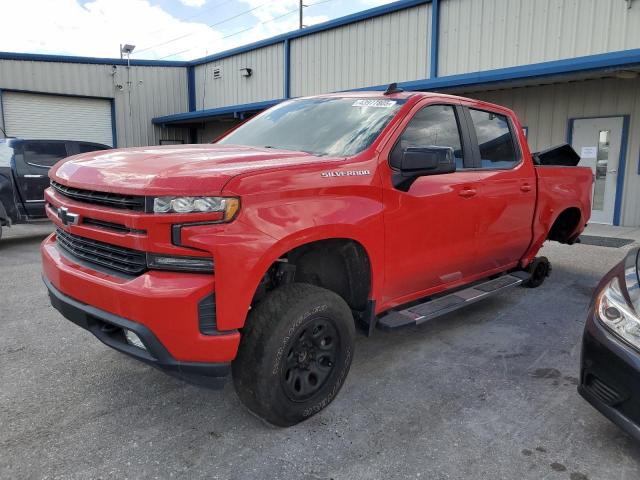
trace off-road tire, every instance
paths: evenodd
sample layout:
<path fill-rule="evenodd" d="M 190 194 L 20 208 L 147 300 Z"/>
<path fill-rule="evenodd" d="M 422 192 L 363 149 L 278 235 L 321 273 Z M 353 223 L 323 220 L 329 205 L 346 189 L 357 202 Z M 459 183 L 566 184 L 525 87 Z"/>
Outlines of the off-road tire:
<path fill-rule="evenodd" d="M 237 394 L 247 408 L 270 423 L 282 427 L 292 426 L 316 414 L 331 403 L 341 388 L 349 370 L 354 353 L 355 327 L 351 310 L 343 299 L 333 292 L 310 284 L 292 283 L 278 288 L 271 292 L 256 306 L 251 310 L 244 328 L 238 354 L 232 365 L 233 380 Z"/>
<path fill-rule="evenodd" d="M 538 288 L 550 274 L 552 270 L 549 260 L 545 257 L 536 257 L 529 266 L 526 271 L 531 275 L 523 284 L 526 288 Z"/>

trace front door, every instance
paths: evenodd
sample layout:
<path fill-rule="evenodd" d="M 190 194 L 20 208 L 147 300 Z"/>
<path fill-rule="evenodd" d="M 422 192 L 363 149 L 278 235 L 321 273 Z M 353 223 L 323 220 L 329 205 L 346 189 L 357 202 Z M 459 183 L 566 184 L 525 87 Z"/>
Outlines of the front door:
<path fill-rule="evenodd" d="M 406 191 L 393 187 L 390 181 L 384 191 L 385 213 L 385 284 L 383 297 L 385 301 L 393 300 L 400 303 L 430 290 L 441 288 L 445 285 L 458 283 L 475 273 L 475 240 L 476 221 L 479 205 L 476 193 L 479 189 L 476 172 L 469 168 L 473 157 L 459 125 L 462 120 L 460 107 L 453 105 L 427 105 L 417 111 L 389 153 L 389 170 L 396 169 L 397 159 L 407 147 L 445 146 L 453 148 L 457 166 L 456 173 L 419 177 Z"/>
<path fill-rule="evenodd" d="M 572 145 L 581 158 L 579 165 L 591 167 L 594 175 L 594 183 L 592 197 L 592 208 L 591 223 L 614 224 L 614 219 L 617 188 L 619 175 L 623 175 L 619 168 L 621 150 L 623 142 L 624 118 L 620 117 L 606 117 L 579 119 L 573 120 L 572 133 Z"/>

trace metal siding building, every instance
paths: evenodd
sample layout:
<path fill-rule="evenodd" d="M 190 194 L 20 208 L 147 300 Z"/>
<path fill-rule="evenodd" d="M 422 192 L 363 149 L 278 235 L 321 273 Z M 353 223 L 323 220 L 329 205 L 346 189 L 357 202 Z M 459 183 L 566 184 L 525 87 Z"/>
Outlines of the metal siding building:
<path fill-rule="evenodd" d="M 138 61 L 130 68 L 131 84 L 126 81 L 127 66 L 120 60 L 65 58 L 0 53 L 0 90 L 17 90 L 104 98 L 112 100 L 118 146 L 151 145 L 164 140 L 209 142 L 239 123 L 242 119 L 288 98 L 353 89 L 383 89 L 392 81 L 409 90 L 444 91 L 500 103 L 515 109 L 525 126 L 532 151 L 569 141 L 580 151 L 577 133 L 584 131 L 586 120 L 594 129 L 592 144 L 602 132 L 615 136 L 620 154 L 611 161 L 619 166 L 615 195 L 615 211 L 609 222 L 640 227 L 640 17 L 640 0 L 402 0 L 189 62 Z M 611 118 L 620 120 L 615 131 L 606 130 Z M 251 76 L 242 76 L 242 68 L 251 68 Z M 112 63 L 117 65 L 114 77 Z"/>
<path fill-rule="evenodd" d="M 196 105 L 197 109 L 204 109 L 284 98 L 284 47 L 282 43 L 268 46 L 200 65 L 195 67 Z M 249 67 L 252 71 L 252 75 L 248 77 L 241 76 L 240 69 Z M 215 69 L 219 69 L 219 78 L 214 78 Z"/>
<path fill-rule="evenodd" d="M 131 66 L 128 77 L 126 65 L 115 65 L 106 60 L 102 64 L 53 61 L 15 60 L 4 59 L 0 55 L 0 92 L 13 91 L 109 99 L 113 104 L 117 146 L 156 145 L 162 140 L 188 140 L 188 131 L 182 128 L 163 129 L 152 123 L 151 118 L 187 110 L 187 75 L 184 67 L 153 66 Z"/>
<path fill-rule="evenodd" d="M 544 62 L 636 48 L 640 47 L 640 9 L 637 4 L 627 9 L 628 4 L 622 0 L 444 0 L 440 2 L 439 63 L 439 75 L 444 76 Z"/>
<path fill-rule="evenodd" d="M 427 3 L 354 23 L 319 32 L 313 35 L 296 38 L 291 41 L 291 96 L 295 97 L 358 88 L 364 86 L 420 79 L 429 77 L 431 4 Z"/>

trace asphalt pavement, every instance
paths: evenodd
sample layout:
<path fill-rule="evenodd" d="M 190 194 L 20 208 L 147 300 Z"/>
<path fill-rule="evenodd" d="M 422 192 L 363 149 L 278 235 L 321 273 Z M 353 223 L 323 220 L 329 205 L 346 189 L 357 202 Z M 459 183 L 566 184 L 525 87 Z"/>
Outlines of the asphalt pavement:
<path fill-rule="evenodd" d="M 293 428 L 279 429 L 264 424 L 240 405 L 230 381 L 222 391 L 212 391 L 185 384 L 104 346 L 91 335 L 67 321 L 50 306 L 41 278 L 38 245 L 52 227 L 45 225 L 6 228 L 0 250 L 0 478 L 59 478 L 370 479 L 635 479 L 640 478 L 640 446 L 592 408 L 576 393 L 582 330 L 591 293 L 602 275 L 634 245 L 617 248 L 583 245 L 566 246 L 550 243 L 541 252 L 553 262 L 553 275 L 538 289 L 518 288 L 421 326 L 393 333 L 376 332 L 371 339 L 359 334 L 354 362 L 345 385 L 336 400 L 320 414 Z M 639 237 L 636 229 L 617 233 Z"/>

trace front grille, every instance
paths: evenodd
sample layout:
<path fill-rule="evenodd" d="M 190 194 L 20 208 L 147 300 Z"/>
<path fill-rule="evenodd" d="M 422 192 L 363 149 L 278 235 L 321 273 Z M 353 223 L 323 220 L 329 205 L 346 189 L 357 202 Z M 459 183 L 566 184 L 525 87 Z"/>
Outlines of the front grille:
<path fill-rule="evenodd" d="M 139 251 L 108 244 L 71 234 L 61 229 L 56 229 L 56 235 L 58 244 L 62 249 L 83 260 L 89 263 L 119 272 L 131 275 L 138 275 L 143 273 L 147 270 L 146 257 L 145 253 Z"/>
<path fill-rule="evenodd" d="M 83 218 L 83 224 L 97 227 L 108 230 L 116 231 L 122 233 L 146 234 L 146 230 L 134 229 L 129 228 L 124 225 L 116 223 L 104 221 L 96 219 L 88 218 Z"/>
<path fill-rule="evenodd" d="M 66 186 L 51 180 L 51 187 L 62 195 L 77 201 L 123 209 L 139 211 L 145 211 L 145 197 L 119 194 L 80 189 Z"/>

